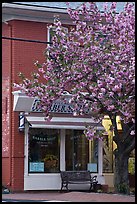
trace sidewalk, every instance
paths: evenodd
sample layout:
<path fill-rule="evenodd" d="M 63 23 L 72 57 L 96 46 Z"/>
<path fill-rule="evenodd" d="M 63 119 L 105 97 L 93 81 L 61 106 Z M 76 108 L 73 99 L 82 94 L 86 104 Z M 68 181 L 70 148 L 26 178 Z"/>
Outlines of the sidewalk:
<path fill-rule="evenodd" d="M 111 194 L 104 193 L 82 192 L 73 191 L 71 192 L 65 192 L 61 193 L 57 191 L 34 191 L 32 192 L 15 193 L 3 194 L 2 195 L 2 199 L 10 199 L 24 201 L 22 200 L 44 201 L 57 202 L 61 201 L 80 202 L 135 202 L 135 195 L 129 195 Z"/>

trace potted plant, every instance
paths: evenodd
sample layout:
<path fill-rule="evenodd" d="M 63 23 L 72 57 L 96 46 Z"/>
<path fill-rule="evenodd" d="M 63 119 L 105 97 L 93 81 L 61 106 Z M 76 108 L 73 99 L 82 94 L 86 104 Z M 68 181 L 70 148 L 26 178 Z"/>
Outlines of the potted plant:
<path fill-rule="evenodd" d="M 57 167 L 58 163 L 58 159 L 57 156 L 56 156 L 52 154 L 47 154 L 43 160 L 45 164 L 45 169 L 51 171 L 55 171 Z"/>

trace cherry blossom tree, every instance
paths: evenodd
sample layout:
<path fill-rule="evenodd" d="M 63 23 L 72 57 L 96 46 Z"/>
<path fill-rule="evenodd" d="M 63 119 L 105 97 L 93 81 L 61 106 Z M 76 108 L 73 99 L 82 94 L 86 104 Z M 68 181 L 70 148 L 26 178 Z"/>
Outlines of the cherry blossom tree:
<path fill-rule="evenodd" d="M 134 129 L 135 123 L 135 13 L 134 4 L 126 3 L 123 11 L 117 13 L 116 10 L 117 3 L 113 1 L 109 9 L 106 2 L 104 5 L 104 13 L 100 12 L 94 2 L 84 2 L 82 6 L 75 10 L 71 9 L 68 3 L 68 13 L 73 22 L 73 24 L 68 33 L 64 30 L 59 17 L 54 20 L 55 34 L 52 39 L 52 45 L 47 47 L 45 53 L 46 59 L 43 64 L 35 63 L 37 69 L 32 78 L 30 79 L 24 77 L 22 73 L 20 75 L 22 78 L 22 83 L 17 85 L 28 95 L 38 97 L 41 101 L 40 106 L 48 116 L 49 108 L 53 101 L 64 96 L 63 95 L 64 91 L 69 91 L 72 96 L 69 102 L 73 105 L 73 111 L 74 115 L 84 115 L 86 107 L 91 113 L 91 117 L 98 120 L 102 120 L 104 115 L 108 115 L 112 123 L 111 129 L 114 133 L 113 139 L 117 145 L 117 147 L 114 152 L 115 157 L 114 184 L 116 192 L 120 192 L 129 193 L 128 166 L 128 161 L 130 153 L 135 147 L 135 133 Z M 86 127 L 85 134 L 88 139 L 101 138 L 94 127 Z M 118 131 L 116 120 L 116 116 L 120 116 L 122 128 L 122 132 Z M 78 104 L 82 102 L 84 105 L 79 110 Z"/>

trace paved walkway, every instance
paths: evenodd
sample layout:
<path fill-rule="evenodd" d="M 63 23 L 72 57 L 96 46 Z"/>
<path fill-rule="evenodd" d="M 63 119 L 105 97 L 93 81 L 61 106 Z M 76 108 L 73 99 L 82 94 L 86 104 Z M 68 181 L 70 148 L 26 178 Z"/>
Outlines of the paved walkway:
<path fill-rule="evenodd" d="M 129 195 L 111 194 L 104 193 L 82 192 L 73 191 L 71 192 L 63 192 L 61 193 L 57 191 L 53 192 L 54 191 L 43 191 L 41 192 L 35 191 L 33 192 L 14 193 L 4 194 L 2 194 L 2 198 L 3 200 L 7 199 L 18 200 L 23 201 L 23 200 L 27 202 L 27 200 L 29 201 L 34 200 L 38 202 L 38 201 L 59 202 L 63 201 L 66 202 L 68 201 L 73 202 L 135 202 L 135 196 L 133 195 Z"/>

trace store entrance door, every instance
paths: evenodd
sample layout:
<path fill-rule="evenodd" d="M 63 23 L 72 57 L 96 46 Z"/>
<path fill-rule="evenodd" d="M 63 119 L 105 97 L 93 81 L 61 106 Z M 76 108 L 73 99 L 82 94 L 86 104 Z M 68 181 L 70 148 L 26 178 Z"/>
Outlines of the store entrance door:
<path fill-rule="evenodd" d="M 66 130 L 66 134 L 65 151 L 65 156 L 66 166 L 66 170 L 74 170 L 72 171 L 81 170 L 87 170 L 90 166 L 90 168 L 94 166 L 93 172 L 97 172 L 98 160 L 98 143 L 99 142 L 93 141 L 92 142 L 87 139 L 83 133 L 83 130 Z M 89 165 L 90 164 L 92 165 Z"/>

